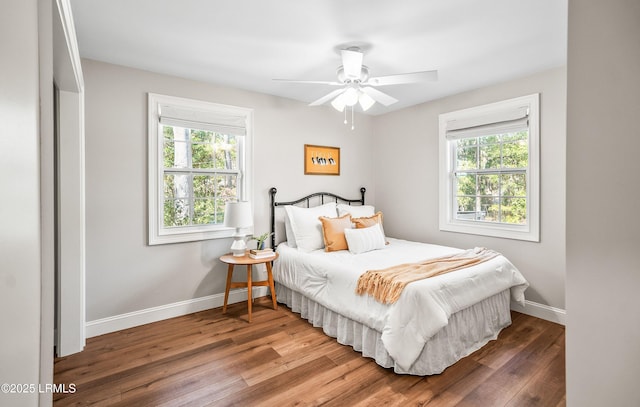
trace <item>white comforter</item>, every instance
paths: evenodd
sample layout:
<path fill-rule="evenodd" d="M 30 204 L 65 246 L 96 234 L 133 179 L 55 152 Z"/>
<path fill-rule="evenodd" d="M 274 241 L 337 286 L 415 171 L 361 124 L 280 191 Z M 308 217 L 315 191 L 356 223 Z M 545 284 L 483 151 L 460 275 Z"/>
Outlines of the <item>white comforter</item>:
<path fill-rule="evenodd" d="M 502 255 L 489 261 L 461 270 L 408 284 L 396 304 L 385 305 L 378 302 L 368 295 L 358 296 L 355 292 L 358 278 L 364 271 L 385 268 L 398 264 L 416 262 L 462 251 L 461 249 L 388 238 L 389 244 L 383 249 L 355 255 L 347 251 L 327 252 L 321 250 L 305 253 L 284 244 L 277 246 L 280 256 L 274 265 L 273 272 L 275 280 L 332 310 L 381 332 L 384 345 L 388 353 L 400 367 L 408 370 L 420 354 L 424 345 L 434 334 L 447 325 L 451 315 L 491 296 L 510 288 L 512 299 L 524 306 L 524 291 L 529 285 L 519 271 Z"/>

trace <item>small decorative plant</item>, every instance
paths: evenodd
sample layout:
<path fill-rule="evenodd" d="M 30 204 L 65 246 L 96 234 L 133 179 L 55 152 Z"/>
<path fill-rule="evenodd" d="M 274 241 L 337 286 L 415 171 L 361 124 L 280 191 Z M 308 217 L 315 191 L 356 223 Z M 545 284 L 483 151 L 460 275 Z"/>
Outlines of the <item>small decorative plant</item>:
<path fill-rule="evenodd" d="M 257 242 L 257 249 L 260 250 L 264 249 L 264 245 L 266 240 L 274 233 L 270 233 L 268 232 L 258 236 L 253 236 L 249 239 L 252 240 L 256 240 Z"/>

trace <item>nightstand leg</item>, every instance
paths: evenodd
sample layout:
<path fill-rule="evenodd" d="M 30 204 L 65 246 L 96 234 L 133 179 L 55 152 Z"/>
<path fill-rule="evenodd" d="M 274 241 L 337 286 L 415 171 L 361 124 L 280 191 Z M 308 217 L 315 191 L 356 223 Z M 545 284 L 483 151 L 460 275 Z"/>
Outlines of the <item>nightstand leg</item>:
<path fill-rule="evenodd" d="M 233 264 L 229 264 L 228 266 L 228 270 L 226 284 L 224 299 L 223 309 L 223 313 L 226 313 L 227 306 L 229 293 L 231 284 L 234 266 Z"/>
<path fill-rule="evenodd" d="M 271 262 L 266 262 L 267 274 L 268 279 L 269 287 L 271 294 L 272 302 L 274 310 L 278 309 L 277 308 L 277 302 L 273 277 L 272 270 Z"/>
<path fill-rule="evenodd" d="M 248 263 L 247 268 L 247 284 L 248 306 L 248 321 L 251 322 L 252 312 L 252 299 L 253 301 L 252 292 L 252 265 Z"/>

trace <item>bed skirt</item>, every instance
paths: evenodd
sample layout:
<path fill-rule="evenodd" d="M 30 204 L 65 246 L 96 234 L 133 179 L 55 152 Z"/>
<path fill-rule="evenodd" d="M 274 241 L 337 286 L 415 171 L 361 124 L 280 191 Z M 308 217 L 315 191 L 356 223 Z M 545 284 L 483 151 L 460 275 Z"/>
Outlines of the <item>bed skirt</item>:
<path fill-rule="evenodd" d="M 284 303 L 294 312 L 298 313 L 315 327 L 321 327 L 326 335 L 337 339 L 340 344 L 348 345 L 366 357 L 373 358 L 378 365 L 387 368 L 393 368 L 394 372 L 399 374 L 424 375 L 438 374 L 462 358 L 479 349 L 491 340 L 495 340 L 501 330 L 511 324 L 510 303 L 510 291 L 506 290 L 452 315 L 447 326 L 435 334 L 425 345 L 420 356 L 408 371 L 398 367 L 386 351 L 382 342 L 380 332 L 328 309 L 298 292 L 276 282 L 276 293 L 278 302 Z"/>

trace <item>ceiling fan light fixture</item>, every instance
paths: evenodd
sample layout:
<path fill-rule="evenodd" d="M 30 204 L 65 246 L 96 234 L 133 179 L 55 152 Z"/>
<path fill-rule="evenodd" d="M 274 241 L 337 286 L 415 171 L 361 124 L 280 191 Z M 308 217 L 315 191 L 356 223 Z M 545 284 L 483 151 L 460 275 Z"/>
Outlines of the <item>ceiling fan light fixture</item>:
<path fill-rule="evenodd" d="M 359 91 L 359 103 L 363 111 L 366 111 L 375 104 L 375 100 L 365 93 L 360 90 Z"/>
<path fill-rule="evenodd" d="M 344 101 L 346 105 L 350 107 L 353 106 L 358 103 L 359 97 L 359 90 L 354 87 L 350 87 L 340 96 L 344 96 Z"/>
<path fill-rule="evenodd" d="M 335 109 L 340 112 L 344 111 L 346 105 L 345 100 L 344 93 L 343 93 L 339 95 L 331 102 L 331 104 L 334 108 Z"/>

